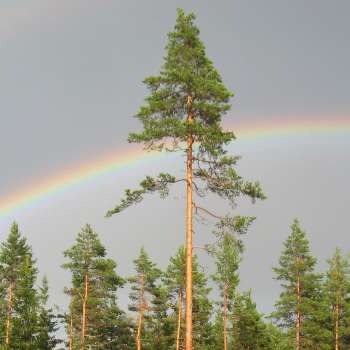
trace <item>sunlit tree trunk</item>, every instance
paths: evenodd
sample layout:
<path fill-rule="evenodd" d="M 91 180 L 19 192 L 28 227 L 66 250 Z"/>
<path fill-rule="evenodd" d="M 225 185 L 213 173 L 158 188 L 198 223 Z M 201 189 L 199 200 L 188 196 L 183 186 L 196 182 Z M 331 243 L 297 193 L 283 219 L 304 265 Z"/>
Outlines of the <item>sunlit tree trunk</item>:
<path fill-rule="evenodd" d="M 10 340 L 11 326 L 13 307 L 13 297 L 14 285 L 15 284 L 11 283 L 8 289 L 8 302 L 7 311 L 6 326 L 5 343 L 7 349 L 10 345 Z"/>
<path fill-rule="evenodd" d="M 180 348 L 180 341 L 181 329 L 182 311 L 182 290 L 183 289 L 179 288 L 178 295 L 178 312 L 177 325 L 176 344 L 176 350 L 179 350 Z"/>
<path fill-rule="evenodd" d="M 192 225 L 192 214 L 193 202 L 192 198 L 193 176 L 193 172 L 192 165 L 193 161 L 192 157 L 193 157 L 192 151 L 193 147 L 193 137 L 190 132 L 187 139 L 187 214 L 186 237 L 186 324 L 185 350 L 192 350 L 192 236 L 193 232 Z M 190 124 L 193 119 L 192 110 L 191 112 L 192 102 L 192 97 L 188 95 L 187 101 L 188 113 L 187 120 Z"/>
<path fill-rule="evenodd" d="M 137 329 L 136 342 L 137 350 L 141 350 L 141 332 L 143 319 L 144 307 L 145 302 L 144 299 L 144 278 L 143 274 L 141 274 L 140 279 L 140 287 L 139 306 L 139 312 L 138 325 Z"/>
<path fill-rule="evenodd" d="M 87 314 L 87 303 L 88 299 L 89 283 L 88 275 L 86 272 L 84 280 L 84 296 L 83 300 L 82 319 L 81 339 L 81 350 L 84 350 L 85 348 L 85 341 L 86 333 L 87 319 L 88 315 Z"/>

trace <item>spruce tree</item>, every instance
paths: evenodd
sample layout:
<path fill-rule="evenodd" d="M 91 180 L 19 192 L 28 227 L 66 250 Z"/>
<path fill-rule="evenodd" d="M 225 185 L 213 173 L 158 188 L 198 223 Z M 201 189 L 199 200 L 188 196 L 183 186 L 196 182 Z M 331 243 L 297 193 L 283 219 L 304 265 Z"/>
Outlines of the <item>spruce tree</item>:
<path fill-rule="evenodd" d="M 320 330 L 316 321 L 316 311 L 321 302 L 320 289 L 320 275 L 313 272 L 317 261 L 310 253 L 309 243 L 304 232 L 296 218 L 291 225 L 291 234 L 284 243 L 284 249 L 279 260 L 279 266 L 273 269 L 276 275 L 275 278 L 281 282 L 282 291 L 279 299 L 276 304 L 276 311 L 271 315 L 282 327 L 295 332 L 295 350 L 310 349 L 316 344 L 320 334 Z"/>
<path fill-rule="evenodd" d="M 62 266 L 72 272 L 72 287 L 65 291 L 71 298 L 69 314 L 67 318 L 67 328 L 69 336 L 69 348 L 85 350 L 90 347 L 115 348 L 109 343 L 111 336 L 111 330 L 116 335 L 115 328 L 118 325 L 109 322 L 115 317 L 115 322 L 119 317 L 123 328 L 123 332 L 125 332 L 125 319 L 121 318 L 120 311 L 116 303 L 116 292 L 124 283 L 123 279 L 115 273 L 116 264 L 113 260 L 106 258 L 106 251 L 93 229 L 87 223 L 78 234 L 75 245 L 64 252 L 64 256 L 70 260 Z"/>
<path fill-rule="evenodd" d="M 342 349 L 347 349 L 350 345 L 350 264 L 349 257 L 343 257 L 340 248 L 337 248 L 332 258 L 328 260 L 329 267 L 326 275 L 326 279 L 324 285 L 324 299 L 327 305 L 327 311 L 328 315 L 327 320 L 329 321 L 328 326 L 324 324 L 324 331 L 330 330 L 331 334 L 332 334 L 330 348 L 337 350 Z"/>
<path fill-rule="evenodd" d="M 187 15 L 179 8 L 174 32 L 169 33 L 166 49 L 165 61 L 159 75 L 148 77 L 144 81 L 150 92 L 145 105 L 141 107 L 137 115 L 143 126 L 143 132 L 129 134 L 129 142 L 143 143 L 147 150 L 163 150 L 184 152 L 186 159 L 186 178 L 179 178 L 167 173 L 162 173 L 156 178 L 148 176 L 140 184 L 142 188 L 135 190 L 126 190 L 124 199 L 113 209 L 107 212 L 107 216 L 118 213 L 133 204 L 140 202 L 145 194 L 158 191 L 165 197 L 168 193 L 170 184 L 183 181 L 186 185 L 187 206 L 186 223 L 186 350 L 192 350 L 192 255 L 193 211 L 211 215 L 210 211 L 193 198 L 194 193 L 202 197 L 207 191 L 215 194 L 234 204 L 237 197 L 245 195 L 254 199 L 265 198 L 258 183 L 245 182 L 238 174 L 234 168 L 239 158 L 227 155 L 225 148 L 235 137 L 232 132 L 224 131 L 221 125 L 222 118 L 230 109 L 229 101 L 233 94 L 225 87 L 220 75 L 206 54 L 204 45 L 199 38 L 199 30 L 194 23 L 195 17 L 192 13 Z"/>

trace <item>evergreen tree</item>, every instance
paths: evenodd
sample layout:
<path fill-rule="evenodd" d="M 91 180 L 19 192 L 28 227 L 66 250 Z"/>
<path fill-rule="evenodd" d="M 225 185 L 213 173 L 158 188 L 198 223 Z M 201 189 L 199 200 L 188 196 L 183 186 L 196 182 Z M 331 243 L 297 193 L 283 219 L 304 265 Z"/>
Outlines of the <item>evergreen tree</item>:
<path fill-rule="evenodd" d="M 178 250 L 175 256 L 171 257 L 168 265 L 164 275 L 164 283 L 166 287 L 170 306 L 173 311 L 173 318 L 176 324 L 176 336 L 174 333 L 174 341 L 176 350 L 183 349 L 184 341 L 183 307 L 184 303 L 185 290 L 186 284 L 186 259 L 185 250 L 182 245 Z M 197 261 L 193 260 L 193 264 L 197 265 Z M 194 270 L 192 266 L 193 274 L 195 276 Z"/>
<path fill-rule="evenodd" d="M 49 297 L 48 290 L 49 292 L 48 282 L 45 276 L 42 281 L 42 286 L 40 287 L 39 300 L 38 318 L 37 333 L 37 350 L 47 350 L 54 349 L 61 341 L 56 338 L 55 334 L 59 328 L 58 325 L 57 317 L 54 313 L 52 308 L 48 308 L 47 305 Z"/>
<path fill-rule="evenodd" d="M 121 203 L 107 213 L 108 216 L 118 213 L 133 204 L 141 201 L 144 194 L 158 191 L 165 197 L 169 190 L 168 185 L 181 181 L 186 182 L 187 205 L 186 232 L 186 350 L 192 349 L 192 283 L 192 256 L 193 210 L 207 214 L 211 212 L 194 201 L 193 192 L 201 196 L 208 192 L 216 194 L 234 204 L 237 196 L 246 195 L 255 200 L 264 196 L 258 183 L 245 182 L 237 173 L 234 168 L 239 158 L 226 155 L 225 146 L 235 138 L 234 133 L 224 131 L 220 125 L 222 117 L 230 110 L 229 98 L 233 95 L 224 85 L 220 75 L 206 55 L 204 46 L 199 37 L 199 29 L 194 25 L 195 16 L 191 13 L 187 16 L 183 10 L 179 10 L 174 31 L 169 33 L 164 64 L 159 75 L 146 78 L 144 82 L 150 91 L 150 95 L 146 99 L 146 103 L 136 115 L 143 125 L 143 132 L 129 134 L 129 142 L 143 143 L 148 150 L 157 150 L 184 151 L 186 158 L 186 179 L 178 179 L 170 174 L 162 173 L 156 178 L 148 177 L 140 184 L 142 188 L 135 190 L 126 190 L 125 197 Z"/>
<path fill-rule="evenodd" d="M 173 341 L 176 345 L 176 350 L 184 348 L 185 332 L 183 321 L 183 306 L 185 302 L 184 298 L 184 294 L 186 283 L 186 278 L 185 274 L 186 268 L 186 255 L 184 247 L 180 247 L 175 255 L 171 259 L 164 275 L 164 283 L 167 289 L 169 301 L 173 314 L 173 324 L 176 319 L 176 327 L 174 327 Z M 212 339 L 210 319 L 212 310 L 212 305 L 208 297 L 210 290 L 207 285 L 207 279 L 198 262 L 198 258 L 195 254 L 192 261 L 193 281 L 193 347 L 196 349 L 203 349 L 207 346 L 211 346 Z"/>
<path fill-rule="evenodd" d="M 241 294 L 237 295 L 235 299 L 233 321 L 234 319 L 233 332 L 234 337 L 233 342 L 233 349 L 238 350 L 264 350 L 262 349 L 277 350 L 273 345 L 273 341 L 267 326 L 263 321 L 261 314 L 256 310 L 256 305 L 252 300 L 250 291 L 249 293 Z"/>
<path fill-rule="evenodd" d="M 168 350 L 172 348 L 174 344 L 173 339 L 174 323 L 170 316 L 169 318 L 168 311 L 169 303 L 167 290 L 163 285 L 159 284 L 153 289 L 153 297 L 151 301 L 151 307 L 148 314 L 149 315 L 148 324 L 148 333 L 152 350 Z"/>
<path fill-rule="evenodd" d="M 66 289 L 66 293 L 70 295 L 71 299 L 69 314 L 67 318 L 69 339 L 69 349 L 75 349 L 102 348 L 106 349 L 115 348 L 110 342 L 118 343 L 118 338 L 119 324 L 121 327 L 119 335 L 124 339 L 128 331 L 125 322 L 126 318 L 123 316 L 116 303 L 116 292 L 124 283 L 123 279 L 115 273 L 116 263 L 112 260 L 106 258 L 106 251 L 93 229 L 87 224 L 78 234 L 75 245 L 64 252 L 64 256 L 70 260 L 62 266 L 72 272 L 72 288 Z"/>
<path fill-rule="evenodd" d="M 240 256 L 241 252 L 236 240 L 233 236 L 226 234 L 218 244 L 218 246 L 215 250 L 214 253 L 216 265 L 216 274 L 212 277 L 217 283 L 223 299 L 222 305 L 223 321 L 223 330 L 224 350 L 228 350 L 228 313 L 232 308 L 232 304 L 234 301 L 235 290 L 239 282 L 238 272 L 237 271 L 239 266 Z"/>
<path fill-rule="evenodd" d="M 317 346 L 321 335 L 321 331 L 316 320 L 317 316 L 316 311 L 321 302 L 320 287 L 320 276 L 313 271 L 317 260 L 310 254 L 309 243 L 304 232 L 300 227 L 299 221 L 296 218 L 291 226 L 292 232 L 284 244 L 284 250 L 279 260 L 279 266 L 273 269 L 276 275 L 276 279 L 282 282 L 282 291 L 279 299 L 276 304 L 276 310 L 272 315 L 281 326 L 295 332 L 295 346 L 296 350 L 307 349 L 312 349 Z"/>
<path fill-rule="evenodd" d="M 4 297 L 1 312 L 3 343 L 5 349 L 14 349 L 18 350 L 27 349 L 37 349 L 36 339 L 37 321 L 37 311 L 38 303 L 36 291 L 34 287 L 37 275 L 37 270 L 34 266 L 35 262 L 33 258 L 31 249 L 25 238 L 21 236 L 17 223 L 13 223 L 7 240 L 1 244 L 0 254 L 1 293 Z"/>
<path fill-rule="evenodd" d="M 223 336 L 224 322 L 223 316 L 222 313 L 222 309 L 220 306 L 215 312 L 212 327 L 212 350 L 223 350 L 225 345 L 224 342 L 225 337 Z M 232 337 L 228 337 L 228 348 L 232 348 L 231 347 L 230 341 L 232 340 Z"/>
<path fill-rule="evenodd" d="M 151 260 L 143 247 L 142 246 L 138 258 L 134 260 L 134 264 L 136 272 L 136 275 L 129 278 L 129 282 L 131 283 L 131 291 L 129 295 L 131 302 L 128 309 L 131 311 L 137 312 L 136 341 L 137 350 L 141 350 L 141 348 L 148 349 L 152 349 L 151 345 L 153 341 L 147 331 L 150 327 L 150 311 L 155 300 L 155 295 L 157 288 L 157 281 L 161 276 L 161 272 Z"/>
<path fill-rule="evenodd" d="M 266 324 L 267 333 L 268 333 L 271 340 L 271 346 L 272 344 L 271 350 L 293 350 L 294 348 L 294 343 L 288 333 L 287 333 L 283 330 L 272 323 L 267 323 L 269 324 Z"/>
<path fill-rule="evenodd" d="M 350 265 L 349 258 L 343 257 L 339 248 L 337 248 L 332 258 L 328 260 L 329 268 L 326 274 L 326 278 L 324 286 L 324 291 L 325 301 L 327 305 L 327 324 L 323 324 L 325 333 L 327 330 L 332 334 L 329 348 L 337 350 L 342 349 L 347 349 L 350 345 Z"/>

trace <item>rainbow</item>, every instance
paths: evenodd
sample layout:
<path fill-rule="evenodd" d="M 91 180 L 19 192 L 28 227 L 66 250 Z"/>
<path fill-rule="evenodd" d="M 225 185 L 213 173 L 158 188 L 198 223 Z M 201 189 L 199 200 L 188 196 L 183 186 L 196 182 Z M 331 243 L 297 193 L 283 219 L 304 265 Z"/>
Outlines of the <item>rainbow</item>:
<path fill-rule="evenodd" d="M 32 206 L 44 199 L 55 195 L 74 186 L 94 179 L 106 174 L 120 171 L 133 165 L 137 165 L 143 162 L 148 162 L 164 156 L 164 153 L 149 153 L 144 151 L 139 147 L 127 147 L 107 156 L 103 156 L 83 164 L 79 164 L 73 168 L 65 169 L 56 175 L 40 181 L 0 199 L 0 219 L 5 218 L 15 211 Z M 260 122 L 255 121 L 242 123 L 238 123 L 234 126 L 235 134 L 239 140 L 252 140 L 264 138 L 269 138 L 273 136 L 285 136 L 305 134 L 325 134 L 350 133 L 350 116 L 345 117 L 336 117 L 319 119 L 298 119 L 294 118 L 276 119 L 264 119 Z M 225 127 L 229 129 L 233 129 L 233 124 L 226 124 Z"/>

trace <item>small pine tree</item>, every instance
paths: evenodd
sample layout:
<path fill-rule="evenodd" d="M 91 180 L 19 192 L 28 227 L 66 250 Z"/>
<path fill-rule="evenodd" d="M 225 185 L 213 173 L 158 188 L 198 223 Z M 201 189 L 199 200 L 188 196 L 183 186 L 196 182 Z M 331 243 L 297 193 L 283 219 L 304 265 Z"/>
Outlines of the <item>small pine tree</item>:
<path fill-rule="evenodd" d="M 138 258 L 134 260 L 134 264 L 136 272 L 136 275 L 129 278 L 129 282 L 131 283 L 131 292 L 129 295 L 131 302 L 129 306 L 129 310 L 137 313 L 137 318 L 136 333 L 135 337 L 137 350 L 146 349 L 152 349 L 151 345 L 153 342 L 148 331 L 150 327 L 150 314 L 151 306 L 154 301 L 158 280 L 161 276 L 161 272 L 151 260 L 143 247 L 142 246 Z"/>
<path fill-rule="evenodd" d="M 37 350 L 46 350 L 55 349 L 57 345 L 62 341 L 57 339 L 55 334 L 59 328 L 58 324 L 57 317 L 54 313 L 52 308 L 48 308 L 47 305 L 49 297 L 49 292 L 48 281 L 46 277 L 44 277 L 40 288 L 39 295 L 38 321 L 37 330 Z"/>
<path fill-rule="evenodd" d="M 267 326 L 263 321 L 262 316 L 256 309 L 256 304 L 252 301 L 251 292 L 243 294 L 238 294 L 235 299 L 233 321 L 234 321 L 233 330 L 233 349 L 238 350 L 242 349 L 257 350 L 277 350 L 273 346 L 272 338 Z"/>
<path fill-rule="evenodd" d="M 315 273 L 314 270 L 316 263 L 316 259 L 310 254 L 309 243 L 304 232 L 296 218 L 291 225 L 291 233 L 284 244 L 284 250 L 279 260 L 279 266 L 273 269 L 276 275 L 276 279 L 282 282 L 282 291 L 279 299 L 276 304 L 276 311 L 271 315 L 281 326 L 295 332 L 295 346 L 296 350 L 307 349 L 311 349 L 317 342 L 319 335 L 319 329 L 315 320 L 315 312 L 320 301 L 320 282 L 321 276 Z"/>
<path fill-rule="evenodd" d="M 1 294 L 5 297 L 2 303 L 1 318 L 3 322 L 3 342 L 5 349 L 13 349 L 24 350 L 37 349 L 36 339 L 35 337 L 37 326 L 37 310 L 38 306 L 37 293 L 34 287 L 37 276 L 37 270 L 35 266 L 35 262 L 32 255 L 32 251 L 25 238 L 21 236 L 17 223 L 13 223 L 7 240 L 1 244 L 0 255 Z"/>
<path fill-rule="evenodd" d="M 327 305 L 327 319 L 328 323 L 327 325 L 323 324 L 325 331 L 328 329 L 332 336 L 331 337 L 330 348 L 337 350 L 341 349 L 345 349 L 350 346 L 350 264 L 349 258 L 343 257 L 339 248 L 337 248 L 332 258 L 328 260 L 329 267 L 326 275 L 326 279 L 324 285 L 324 299 Z"/>
<path fill-rule="evenodd" d="M 124 320 L 120 316 L 120 311 L 117 307 L 116 302 L 116 292 L 124 283 L 123 279 L 115 273 L 116 263 L 112 260 L 106 258 L 106 251 L 93 229 L 87 224 L 78 234 L 75 245 L 64 252 L 64 256 L 70 260 L 62 266 L 72 272 L 72 287 L 65 292 L 71 297 L 69 316 L 67 318 L 67 328 L 69 336 L 69 340 L 68 344 L 71 349 L 80 349 L 82 350 L 97 346 L 108 349 L 110 344 L 104 342 L 110 338 L 112 334 L 108 334 L 116 323 L 110 324 L 111 316 L 121 319 L 121 326 Z"/>
<path fill-rule="evenodd" d="M 185 348 L 185 330 L 183 320 L 183 310 L 185 302 L 185 295 L 186 277 L 185 273 L 186 269 L 186 255 L 184 247 L 182 245 L 178 250 L 175 256 L 171 257 L 168 266 L 164 275 L 164 283 L 168 293 L 169 301 L 173 314 L 173 320 L 176 319 L 176 326 L 174 332 L 173 338 L 176 345 L 176 350 Z M 198 262 L 198 258 L 195 254 L 192 261 L 193 281 L 193 348 L 204 349 L 206 345 L 210 348 L 212 340 L 212 333 L 210 321 L 212 309 L 212 304 L 208 296 L 211 289 L 207 285 L 207 279 L 201 267 Z"/>
<path fill-rule="evenodd" d="M 228 313 L 232 310 L 232 306 L 234 301 L 235 292 L 239 282 L 238 270 L 241 259 L 241 255 L 243 248 L 241 242 L 232 233 L 224 232 L 220 230 L 217 234 L 220 236 L 217 244 L 213 251 L 213 255 L 215 259 L 216 272 L 212 277 L 219 287 L 222 299 L 221 305 L 223 321 L 223 349 L 228 350 L 229 334 L 229 320 Z"/>

